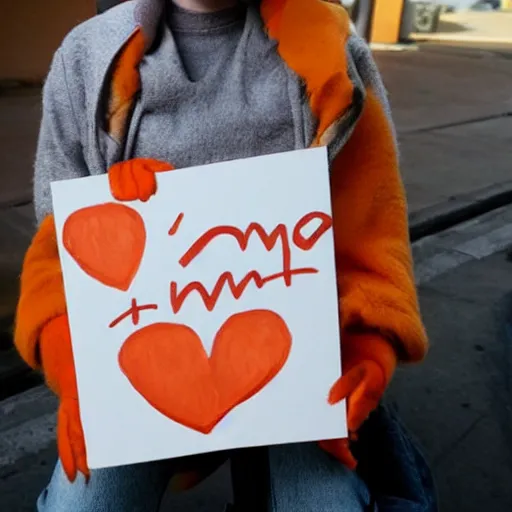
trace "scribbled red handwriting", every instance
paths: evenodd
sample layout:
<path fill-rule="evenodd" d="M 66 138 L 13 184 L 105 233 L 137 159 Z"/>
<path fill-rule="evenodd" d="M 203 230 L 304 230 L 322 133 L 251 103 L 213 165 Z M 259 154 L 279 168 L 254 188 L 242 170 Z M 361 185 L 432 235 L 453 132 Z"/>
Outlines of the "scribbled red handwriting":
<path fill-rule="evenodd" d="M 131 318 L 133 325 L 138 325 L 140 318 L 140 312 L 147 310 L 157 310 L 158 308 L 157 304 L 138 305 L 136 298 L 131 299 L 131 307 L 116 318 L 109 324 L 109 327 L 112 328 L 119 324 L 122 321 L 127 318 Z"/>
<path fill-rule="evenodd" d="M 252 236 L 257 236 L 269 253 L 277 247 L 281 249 L 282 255 L 282 269 L 278 272 L 263 277 L 257 270 L 251 270 L 238 283 L 230 271 L 226 271 L 221 274 L 210 292 L 200 281 L 193 281 L 179 289 L 177 281 L 171 281 L 170 286 L 170 305 L 174 313 L 179 312 L 185 302 L 194 291 L 198 293 L 208 311 L 212 311 L 215 307 L 223 290 L 227 287 L 235 299 L 240 299 L 251 282 L 259 289 L 273 281 L 282 279 L 287 287 L 291 287 L 293 276 L 312 274 L 318 273 L 318 269 L 311 267 L 292 268 L 291 255 L 291 243 L 300 250 L 307 251 L 311 250 L 320 239 L 332 226 L 332 218 L 326 213 L 315 211 L 307 214 L 300 218 L 293 228 L 290 238 L 287 226 L 281 223 L 269 232 L 260 224 L 256 222 L 251 222 L 245 230 L 229 225 L 216 226 L 209 229 L 198 238 L 182 256 L 179 260 L 179 264 L 185 269 L 190 263 L 220 236 L 229 236 L 235 239 L 242 252 L 245 252 Z M 110 323 L 109 327 L 113 328 L 125 319 L 130 319 L 134 325 L 138 325 L 142 311 L 159 309 L 156 304 L 139 305 L 134 297 L 131 302 L 131 307 L 121 314 Z M 184 214 L 180 213 L 169 230 L 168 235 L 175 236 L 183 220 Z M 319 223 L 312 233 L 307 236 L 303 234 L 305 229 L 314 222 Z"/>
<path fill-rule="evenodd" d="M 235 238 L 241 250 L 246 251 L 251 235 L 256 234 L 270 253 L 279 242 L 282 252 L 282 271 L 268 276 L 262 276 L 258 271 L 253 270 L 248 273 L 237 283 L 231 272 L 227 271 L 221 274 L 210 293 L 200 281 L 190 282 L 179 291 L 177 281 L 170 282 L 170 296 L 171 308 L 175 314 L 179 311 L 190 294 L 195 291 L 199 294 L 207 310 L 212 311 L 215 307 L 223 290 L 227 286 L 235 299 L 239 299 L 243 294 L 248 286 L 252 281 L 260 290 L 265 284 L 278 279 L 283 279 L 286 286 L 291 286 L 293 275 L 312 274 L 319 272 L 316 268 L 308 267 L 293 269 L 291 265 L 291 254 L 290 239 L 286 225 L 280 223 L 269 233 L 258 223 L 254 222 L 249 225 L 245 231 L 233 226 L 219 226 L 211 228 L 198 238 L 179 260 L 180 265 L 185 268 L 212 242 L 219 236 L 226 235 Z M 302 217 L 293 228 L 292 237 L 293 244 L 300 249 L 306 251 L 311 250 L 318 241 L 332 227 L 332 217 L 322 212 L 310 212 Z M 320 221 L 318 227 L 307 237 L 303 235 L 304 228 L 314 221 Z"/>
<path fill-rule="evenodd" d="M 182 211 L 177 217 L 170 229 L 169 230 L 167 235 L 172 236 L 176 234 L 180 226 L 184 216 L 184 214 Z"/>

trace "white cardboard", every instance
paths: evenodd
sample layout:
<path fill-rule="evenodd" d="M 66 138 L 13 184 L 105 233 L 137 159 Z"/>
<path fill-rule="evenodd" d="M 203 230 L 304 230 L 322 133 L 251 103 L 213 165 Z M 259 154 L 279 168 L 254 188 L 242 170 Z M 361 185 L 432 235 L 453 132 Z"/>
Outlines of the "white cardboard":
<path fill-rule="evenodd" d="M 266 276 L 282 270 L 282 254 L 279 244 L 269 253 L 254 234 L 245 253 L 229 235 L 217 238 L 184 270 L 177 261 L 203 232 L 216 225 L 231 225 L 245 229 L 250 222 L 257 221 L 270 231 L 279 223 L 286 223 L 290 233 L 298 219 L 312 210 L 331 214 L 327 156 L 325 147 L 215 164 L 158 174 L 158 192 L 149 201 L 124 203 L 138 211 L 145 220 L 147 235 L 145 254 L 136 277 L 126 292 L 105 286 L 83 272 L 62 245 L 62 228 L 67 217 L 79 208 L 113 201 L 106 175 L 52 183 L 54 211 L 67 300 L 82 419 L 90 468 L 99 468 L 241 447 L 301 442 L 346 437 L 345 403 L 330 407 L 327 401 L 328 390 L 341 374 L 338 310 L 332 230 L 328 231 L 309 252 L 301 250 L 292 245 L 292 267 L 317 267 L 318 274 L 295 276 L 290 288 L 281 280 L 274 281 L 259 289 L 252 283 L 238 301 L 225 289 L 214 311 L 208 313 L 197 294 L 192 294 L 176 316 L 171 311 L 169 297 L 169 282 L 175 280 L 182 285 L 195 280 L 201 280 L 210 290 L 222 272 L 230 270 L 238 280 L 253 268 Z M 199 334 L 208 353 L 217 329 L 233 313 L 260 308 L 274 310 L 285 320 L 293 336 L 291 352 L 282 370 L 266 387 L 231 411 L 209 434 L 203 434 L 174 422 L 153 408 L 132 386 L 119 367 L 117 356 L 123 342 L 132 332 L 155 322 L 175 322 L 189 325 Z M 127 319 L 111 330 L 107 325 L 128 308 L 134 296 L 139 304 L 158 303 L 159 310 L 142 312 L 138 327 Z M 177 233 L 170 238 L 167 232 L 180 212 L 184 212 L 183 221 Z"/>

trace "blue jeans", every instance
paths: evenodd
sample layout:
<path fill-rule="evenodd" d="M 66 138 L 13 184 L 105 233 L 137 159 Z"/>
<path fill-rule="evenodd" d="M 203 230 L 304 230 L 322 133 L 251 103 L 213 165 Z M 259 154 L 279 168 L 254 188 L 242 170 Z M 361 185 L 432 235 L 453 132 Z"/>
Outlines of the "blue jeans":
<path fill-rule="evenodd" d="M 405 427 L 393 408 L 380 406 L 370 416 L 359 432 L 359 440 L 353 448 L 354 453 L 358 461 L 358 473 L 366 484 L 372 497 L 373 509 L 379 512 L 437 512 L 438 508 L 436 488 L 432 473 L 417 443 Z"/>
<path fill-rule="evenodd" d="M 348 470 L 336 460 L 325 453 L 314 443 L 274 446 L 268 448 L 269 497 L 269 512 L 362 512 L 368 509 L 371 499 L 367 487 L 357 474 Z M 97 470 L 92 471 L 88 484 L 80 474 L 73 484 L 68 481 L 59 462 L 57 465 L 50 483 L 38 499 L 37 508 L 38 512 L 157 512 L 161 500 L 173 471 L 172 460 Z"/>

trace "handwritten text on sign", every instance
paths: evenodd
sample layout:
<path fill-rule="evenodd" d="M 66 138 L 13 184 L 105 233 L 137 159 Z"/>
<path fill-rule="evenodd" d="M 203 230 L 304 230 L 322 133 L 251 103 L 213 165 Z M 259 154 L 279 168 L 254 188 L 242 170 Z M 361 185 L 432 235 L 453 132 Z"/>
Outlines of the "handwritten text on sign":
<path fill-rule="evenodd" d="M 238 283 L 229 270 L 220 275 L 213 289 L 209 292 L 200 281 L 190 282 L 180 290 L 177 281 L 170 281 L 170 305 L 174 313 L 179 312 L 184 302 L 191 293 L 195 291 L 199 293 L 207 310 L 212 312 L 224 287 L 228 286 L 234 298 L 239 299 L 243 294 L 249 284 L 253 282 L 257 288 L 262 288 L 265 284 L 275 280 L 283 279 L 286 286 L 291 286 L 293 275 L 313 274 L 317 273 L 318 269 L 311 267 L 292 268 L 289 230 L 284 224 L 280 224 L 268 234 L 259 223 L 252 222 L 245 231 L 233 226 L 217 226 L 210 229 L 200 236 L 180 259 L 179 264 L 185 268 L 193 261 L 196 256 L 218 237 L 222 235 L 234 236 L 242 251 L 246 251 L 251 234 L 257 235 L 268 251 L 273 250 L 278 244 L 282 254 L 282 267 L 281 271 L 263 277 L 257 270 L 251 270 Z M 331 216 L 322 212 L 312 212 L 303 216 L 294 226 L 292 239 L 295 246 L 304 251 L 312 249 L 321 236 L 327 232 L 332 224 Z M 131 302 L 131 307 L 113 320 L 109 325 L 112 328 L 126 318 L 131 318 L 134 325 L 138 325 L 141 311 L 158 309 L 158 304 L 149 304 L 139 305 L 134 297 Z M 301 233 L 312 221 L 322 221 L 312 234 L 306 237 Z M 185 215 L 181 212 L 169 231 L 169 235 L 175 235 Z"/>

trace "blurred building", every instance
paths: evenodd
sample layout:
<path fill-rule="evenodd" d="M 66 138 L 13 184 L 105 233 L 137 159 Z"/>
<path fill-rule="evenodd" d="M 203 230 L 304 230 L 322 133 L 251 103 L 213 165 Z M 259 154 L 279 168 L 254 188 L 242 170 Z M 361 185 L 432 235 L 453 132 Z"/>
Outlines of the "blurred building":
<path fill-rule="evenodd" d="M 40 82 L 44 79 L 53 54 L 66 34 L 77 24 L 92 16 L 96 13 L 96 0 L 0 0 L 0 81 Z"/>
<path fill-rule="evenodd" d="M 44 79 L 53 54 L 63 38 L 74 26 L 97 13 L 103 12 L 125 0 L 0 0 L 0 82 L 10 81 L 39 83 Z M 359 32 L 371 41 L 378 43 L 395 43 L 406 36 L 410 32 L 424 32 L 435 31 L 437 20 L 433 18 L 431 30 L 414 30 L 414 19 L 426 19 L 417 6 L 452 6 L 456 8 L 467 8 L 475 4 L 484 5 L 494 8 L 498 5 L 504 8 L 512 8 L 512 0 L 432 0 L 428 1 L 412 0 L 331 0 L 343 3 L 352 12 L 353 18 Z M 415 6 L 412 11 L 408 6 Z"/>

